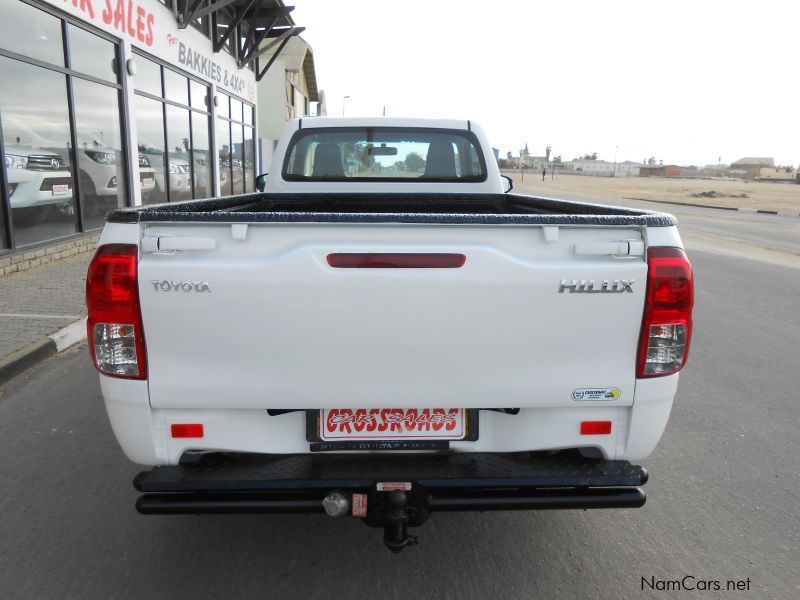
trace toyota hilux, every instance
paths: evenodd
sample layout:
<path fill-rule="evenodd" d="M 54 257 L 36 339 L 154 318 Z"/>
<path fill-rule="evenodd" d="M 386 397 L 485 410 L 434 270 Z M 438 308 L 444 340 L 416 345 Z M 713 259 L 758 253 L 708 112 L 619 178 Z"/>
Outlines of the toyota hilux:
<path fill-rule="evenodd" d="M 515 194 L 500 173 L 487 137 L 474 122 L 450 120 L 306 118 L 289 122 L 277 146 L 270 172 L 258 180 L 263 192 L 124 209 L 110 213 L 87 277 L 88 337 L 110 422 L 122 449 L 132 461 L 149 467 L 134 478 L 139 512 L 146 514 L 258 513 L 315 513 L 352 517 L 384 530 L 384 544 L 396 552 L 418 540 L 408 532 L 439 511 L 632 508 L 644 505 L 647 470 L 639 464 L 654 450 L 665 428 L 689 350 L 692 330 L 693 275 L 673 217 L 663 213 Z"/>

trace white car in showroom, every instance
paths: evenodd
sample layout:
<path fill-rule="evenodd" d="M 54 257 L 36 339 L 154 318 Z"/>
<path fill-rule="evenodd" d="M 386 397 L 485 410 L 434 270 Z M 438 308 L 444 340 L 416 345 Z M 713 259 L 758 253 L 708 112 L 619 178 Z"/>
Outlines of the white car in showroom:
<path fill-rule="evenodd" d="M 168 158 L 168 167 L 164 163 L 164 151 L 147 143 L 139 145 L 140 173 L 144 173 L 141 166 L 142 160 L 146 160 L 150 166 L 150 170 L 153 174 L 153 184 L 146 190 L 143 182 L 142 195 L 145 202 L 167 202 L 167 192 L 168 188 L 173 200 L 191 198 L 191 171 L 189 162 L 181 156 L 171 153 Z M 169 174 L 168 187 L 165 172 Z"/>
<path fill-rule="evenodd" d="M 41 149 L 18 145 L 6 145 L 5 150 L 5 163 L 11 208 L 14 209 L 14 218 L 17 225 L 33 224 L 40 221 L 54 205 L 72 204 L 73 190 L 72 175 L 65 160 L 58 154 Z"/>

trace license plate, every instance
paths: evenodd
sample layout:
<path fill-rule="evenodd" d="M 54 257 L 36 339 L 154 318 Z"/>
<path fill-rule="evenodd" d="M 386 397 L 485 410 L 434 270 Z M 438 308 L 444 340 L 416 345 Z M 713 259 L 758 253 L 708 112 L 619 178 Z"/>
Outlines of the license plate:
<path fill-rule="evenodd" d="M 404 409 L 324 409 L 320 411 L 320 439 L 325 441 L 344 440 L 457 440 L 465 438 L 467 424 L 466 409 L 445 408 Z"/>
<path fill-rule="evenodd" d="M 63 184 L 57 184 L 52 186 L 52 195 L 61 195 L 69 193 L 69 185 Z"/>

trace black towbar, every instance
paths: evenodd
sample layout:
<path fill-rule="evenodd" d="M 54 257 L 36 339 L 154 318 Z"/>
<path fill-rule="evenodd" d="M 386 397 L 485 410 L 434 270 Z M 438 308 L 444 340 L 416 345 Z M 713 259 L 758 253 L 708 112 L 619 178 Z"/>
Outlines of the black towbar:
<path fill-rule="evenodd" d="M 485 492 L 481 494 L 462 494 L 445 492 L 428 495 L 427 500 L 431 512 L 482 511 L 536 510 L 559 509 L 588 509 L 639 508 L 646 503 L 646 494 L 640 488 L 585 488 L 587 489 L 517 491 L 512 494 L 505 492 L 501 493 Z"/>
<path fill-rule="evenodd" d="M 425 505 L 429 512 L 492 511 L 565 509 L 590 509 L 635 508 L 643 506 L 646 501 L 646 494 L 639 488 L 625 488 L 615 489 L 590 488 L 567 490 L 521 490 L 500 493 L 476 490 L 460 493 L 441 492 L 426 494 Z M 279 495 L 267 493 L 150 493 L 141 495 L 136 504 L 137 511 L 146 515 L 184 514 L 293 513 L 308 514 L 324 512 L 322 501 L 326 494 L 304 495 Z"/>
<path fill-rule="evenodd" d="M 384 544 L 395 553 L 417 542 L 416 536 L 408 535 L 408 527 L 419 527 L 435 512 L 558 509 L 635 508 L 643 506 L 647 497 L 639 487 L 648 481 L 647 470 L 626 461 L 610 461 L 584 458 L 574 450 L 556 453 L 439 453 L 417 454 L 388 453 L 350 454 L 248 455 L 213 454 L 187 464 L 157 467 L 136 476 L 134 485 L 142 494 L 135 505 L 141 514 L 323 513 L 333 516 L 351 515 L 369 526 L 384 528 Z"/>
<path fill-rule="evenodd" d="M 136 508 L 139 513 L 147 515 L 182 514 L 235 514 L 296 513 L 307 514 L 324 512 L 322 501 L 324 494 L 309 495 L 228 493 L 198 493 L 186 492 L 184 493 L 153 493 L 141 495 L 136 504 Z"/>

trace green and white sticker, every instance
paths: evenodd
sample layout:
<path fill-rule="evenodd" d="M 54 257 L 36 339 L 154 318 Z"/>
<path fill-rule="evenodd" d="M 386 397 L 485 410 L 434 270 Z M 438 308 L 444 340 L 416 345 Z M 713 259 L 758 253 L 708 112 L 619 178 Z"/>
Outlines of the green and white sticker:
<path fill-rule="evenodd" d="M 614 387 L 612 388 L 583 388 L 577 389 L 572 392 L 572 398 L 576 401 L 613 401 L 619 399 L 621 396 L 621 392 L 619 388 Z"/>

